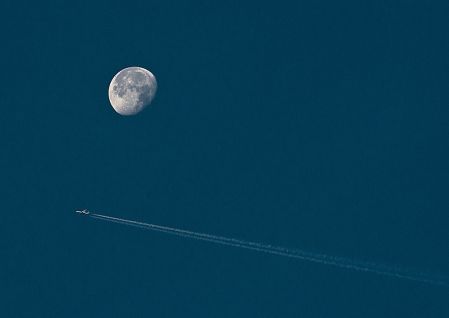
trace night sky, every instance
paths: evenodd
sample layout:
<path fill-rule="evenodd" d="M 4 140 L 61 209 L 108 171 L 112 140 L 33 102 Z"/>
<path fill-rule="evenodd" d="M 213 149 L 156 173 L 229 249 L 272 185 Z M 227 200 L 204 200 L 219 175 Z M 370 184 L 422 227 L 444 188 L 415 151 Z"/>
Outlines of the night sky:
<path fill-rule="evenodd" d="M 355 271 L 182 238 L 75 215 L 74 210 L 85 208 L 102 214 L 190 230 L 260 242 L 449 276 L 449 1 L 329 1 L 73 1 L 24 3 L 9 0 L 0 3 L 1 68 L 0 103 L 0 184 L 2 203 L 0 225 L 0 317 L 449 317 L 449 288 Z M 135 117 L 120 117 L 109 104 L 107 90 L 113 76 L 128 65 L 151 69 L 158 81 L 158 92 L 151 106 Z"/>

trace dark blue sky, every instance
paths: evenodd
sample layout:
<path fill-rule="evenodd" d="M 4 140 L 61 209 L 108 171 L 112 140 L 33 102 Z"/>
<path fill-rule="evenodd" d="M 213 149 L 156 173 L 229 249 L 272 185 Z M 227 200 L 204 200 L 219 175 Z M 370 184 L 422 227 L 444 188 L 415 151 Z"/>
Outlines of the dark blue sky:
<path fill-rule="evenodd" d="M 3 111 L 0 117 L 2 214 L 0 316 L 5 317 L 449 317 L 449 289 L 188 240 L 77 216 L 72 211 L 82 208 L 114 216 L 209 233 L 449 275 L 449 200 L 449 3 L 445 1 L 342 1 L 247 2 L 233 1 L 124 1 L 93 4 L 87 1 L 23 4 L 5 0 L 0 6 L 1 64 L 2 72 L 0 101 Z M 108 103 L 107 88 L 114 74 L 122 68 L 136 65 L 150 69 L 158 78 L 159 90 L 151 107 L 135 117 L 120 117 Z"/>

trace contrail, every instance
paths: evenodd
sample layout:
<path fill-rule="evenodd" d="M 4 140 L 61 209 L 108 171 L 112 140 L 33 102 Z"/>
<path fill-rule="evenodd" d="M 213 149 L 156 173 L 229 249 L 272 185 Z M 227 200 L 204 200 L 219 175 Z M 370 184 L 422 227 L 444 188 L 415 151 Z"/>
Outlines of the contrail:
<path fill-rule="evenodd" d="M 426 273 L 419 273 L 410 271 L 397 267 L 369 262 L 358 261 L 342 257 L 337 257 L 324 254 L 314 253 L 266 244 L 208 234 L 201 233 L 152 224 L 123 219 L 89 212 L 85 209 L 87 215 L 92 218 L 126 225 L 145 229 L 169 234 L 181 237 L 205 241 L 223 245 L 237 247 L 286 257 L 299 259 L 322 264 L 364 272 L 368 272 L 402 279 L 449 287 L 449 279 L 446 277 L 436 277 Z"/>

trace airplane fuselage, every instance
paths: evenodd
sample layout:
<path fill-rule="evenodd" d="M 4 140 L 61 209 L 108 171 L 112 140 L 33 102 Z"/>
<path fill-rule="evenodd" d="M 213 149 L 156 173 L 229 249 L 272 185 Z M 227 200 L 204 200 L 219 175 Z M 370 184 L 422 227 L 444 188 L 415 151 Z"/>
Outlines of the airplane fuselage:
<path fill-rule="evenodd" d="M 74 212 L 81 214 L 87 215 L 91 213 L 86 209 L 82 210 L 77 210 Z"/>

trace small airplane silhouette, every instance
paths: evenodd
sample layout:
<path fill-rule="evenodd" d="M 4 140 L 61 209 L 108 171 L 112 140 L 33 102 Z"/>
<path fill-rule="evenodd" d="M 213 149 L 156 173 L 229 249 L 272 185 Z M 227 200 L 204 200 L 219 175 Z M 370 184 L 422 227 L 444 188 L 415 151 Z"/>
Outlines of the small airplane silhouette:
<path fill-rule="evenodd" d="M 82 210 L 77 210 L 74 212 L 86 215 L 88 215 L 91 213 L 86 209 Z"/>

